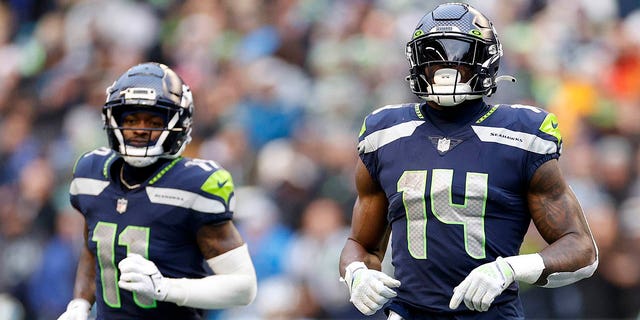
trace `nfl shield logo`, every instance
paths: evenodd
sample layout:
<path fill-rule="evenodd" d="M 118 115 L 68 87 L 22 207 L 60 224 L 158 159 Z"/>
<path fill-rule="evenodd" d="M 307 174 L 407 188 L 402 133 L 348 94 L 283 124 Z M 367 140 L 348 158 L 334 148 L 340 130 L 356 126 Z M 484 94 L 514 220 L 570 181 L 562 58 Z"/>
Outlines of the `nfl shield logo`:
<path fill-rule="evenodd" d="M 125 212 L 127 208 L 128 200 L 124 198 L 121 198 L 117 200 L 117 202 L 116 211 L 121 214 Z"/>
<path fill-rule="evenodd" d="M 440 138 L 438 141 L 437 146 L 437 150 L 440 152 L 445 152 L 449 150 L 451 140 L 446 138 Z"/>

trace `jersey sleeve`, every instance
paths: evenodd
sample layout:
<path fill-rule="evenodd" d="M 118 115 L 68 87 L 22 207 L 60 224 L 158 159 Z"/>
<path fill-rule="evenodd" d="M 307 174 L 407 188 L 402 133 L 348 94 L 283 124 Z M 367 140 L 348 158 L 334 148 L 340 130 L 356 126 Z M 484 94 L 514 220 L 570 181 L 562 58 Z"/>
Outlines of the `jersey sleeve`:
<path fill-rule="evenodd" d="M 397 104 L 382 107 L 374 111 L 365 117 L 359 134 L 358 143 L 358 154 L 374 181 L 379 181 L 379 158 L 378 153 L 386 146 L 397 140 L 411 135 L 418 126 L 425 122 L 417 116 L 416 112 L 419 108 L 419 104 Z"/>
<path fill-rule="evenodd" d="M 204 182 L 200 186 L 198 192 L 202 198 L 202 204 L 195 203 L 192 209 L 194 212 L 192 223 L 195 231 L 202 226 L 208 224 L 212 224 L 221 223 L 232 219 L 235 206 L 235 197 L 233 180 L 231 174 L 223 168 L 219 168 L 205 178 Z"/>
<path fill-rule="evenodd" d="M 370 138 L 366 138 L 375 130 L 373 129 L 375 118 L 370 115 L 367 115 L 364 120 L 359 134 L 358 141 L 358 153 L 360 158 L 370 174 L 374 181 L 378 181 L 377 172 L 377 154 L 373 145 Z"/>
<path fill-rule="evenodd" d="M 73 207 L 84 215 L 85 211 L 79 200 L 79 195 L 93 195 L 98 194 L 109 185 L 107 167 L 115 158 L 115 154 L 110 148 L 99 148 L 82 155 L 77 159 L 72 170 L 72 178 L 69 190 L 70 202 Z"/>
<path fill-rule="evenodd" d="M 550 160 L 559 158 L 562 151 L 562 136 L 560 132 L 558 120 L 555 114 L 544 111 L 531 122 L 538 125 L 535 133 L 536 139 L 533 140 L 532 144 L 539 144 L 533 149 L 539 152 L 531 152 L 528 154 L 527 165 L 527 170 L 526 174 L 529 182 L 540 166 Z"/>

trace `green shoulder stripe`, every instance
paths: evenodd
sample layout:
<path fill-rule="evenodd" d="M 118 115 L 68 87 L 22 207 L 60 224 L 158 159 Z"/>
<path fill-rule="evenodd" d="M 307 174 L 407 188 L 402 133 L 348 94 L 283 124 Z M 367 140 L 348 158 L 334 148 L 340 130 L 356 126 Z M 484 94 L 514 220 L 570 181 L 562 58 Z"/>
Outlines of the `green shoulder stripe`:
<path fill-rule="evenodd" d="M 366 130 L 366 123 L 367 117 L 365 117 L 365 119 L 363 121 L 358 137 L 361 137 L 363 135 Z"/>
<path fill-rule="evenodd" d="M 490 116 L 498 109 L 499 105 L 495 105 L 486 113 L 476 121 L 476 124 L 482 123 L 485 120 Z"/>
<path fill-rule="evenodd" d="M 209 176 L 209 178 L 205 181 L 200 189 L 206 192 L 220 197 L 228 204 L 231 193 L 234 191 L 234 186 L 231 174 L 227 171 L 223 169 L 219 169 Z"/>
<path fill-rule="evenodd" d="M 103 167 L 103 176 L 106 178 L 108 178 L 109 173 L 108 172 L 110 163 L 113 162 L 117 155 L 114 151 L 110 156 L 105 162 L 105 163 Z"/>
<path fill-rule="evenodd" d="M 553 136 L 559 141 L 557 142 L 561 142 L 562 138 L 559 128 L 558 121 L 556 115 L 552 113 L 549 113 L 545 118 L 541 125 L 539 129 L 543 132 Z"/>
<path fill-rule="evenodd" d="M 149 181 L 149 185 L 153 185 L 155 183 L 162 177 L 179 162 L 182 158 L 181 155 L 173 160 L 167 165 L 157 174 Z"/>
<path fill-rule="evenodd" d="M 83 158 L 84 154 L 83 154 L 79 156 L 76 160 L 73 166 L 72 170 L 72 174 L 75 174 L 77 166 L 80 160 Z"/>

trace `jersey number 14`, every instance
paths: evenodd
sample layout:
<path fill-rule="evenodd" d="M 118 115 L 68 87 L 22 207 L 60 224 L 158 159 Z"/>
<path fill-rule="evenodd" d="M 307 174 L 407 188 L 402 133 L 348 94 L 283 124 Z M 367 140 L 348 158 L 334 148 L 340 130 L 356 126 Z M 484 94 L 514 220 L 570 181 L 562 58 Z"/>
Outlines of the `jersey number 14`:
<path fill-rule="evenodd" d="M 488 185 L 488 174 L 469 172 L 466 175 L 465 199 L 464 204 L 454 204 L 451 195 L 453 176 L 453 169 L 433 169 L 432 174 L 432 181 L 429 192 L 430 206 L 433 214 L 441 223 L 460 225 L 463 229 L 464 233 L 465 249 L 468 255 L 476 259 L 485 258 L 485 241 L 484 222 Z M 427 210 L 426 199 L 428 170 L 418 170 L 416 171 L 405 171 L 398 181 L 397 186 L 397 191 L 402 193 L 404 207 L 406 213 L 408 250 L 415 259 L 427 259 Z"/>

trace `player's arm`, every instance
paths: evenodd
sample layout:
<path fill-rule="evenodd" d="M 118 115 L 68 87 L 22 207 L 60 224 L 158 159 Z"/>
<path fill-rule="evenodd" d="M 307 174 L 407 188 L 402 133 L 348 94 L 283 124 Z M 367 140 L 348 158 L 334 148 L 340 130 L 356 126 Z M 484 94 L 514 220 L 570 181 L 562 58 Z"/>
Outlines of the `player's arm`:
<path fill-rule="evenodd" d="M 201 251 L 207 262 L 215 274 L 200 279 L 175 279 L 163 277 L 152 262 L 138 255 L 130 255 L 119 263 L 119 268 L 122 274 L 119 283 L 120 288 L 139 293 L 160 301 L 174 302 L 178 305 L 204 309 L 219 309 L 250 304 L 254 300 L 257 290 L 257 282 L 254 267 L 247 248 L 237 230 L 230 220 L 219 224 L 212 224 L 201 227 L 197 233 L 197 241 Z"/>
<path fill-rule="evenodd" d="M 515 280 L 547 287 L 557 287 L 567 285 L 591 276 L 597 267 L 598 261 L 597 248 L 581 208 L 574 194 L 562 176 L 557 159 L 546 162 L 538 168 L 531 179 L 527 194 L 527 199 L 533 222 L 542 236 L 550 244 L 539 253 L 513 256 L 504 258 L 500 257 L 495 261 L 481 265 L 475 269 L 455 288 L 449 307 L 455 310 L 463 300 L 470 310 L 487 311 L 496 296 L 501 293 Z"/>
<path fill-rule="evenodd" d="M 360 159 L 356 166 L 356 175 L 355 179 L 357 192 L 357 198 L 354 205 L 351 224 L 351 233 L 342 251 L 340 259 L 340 272 L 343 277 L 345 269 L 350 263 L 356 261 L 361 261 L 365 263 L 367 267 L 372 269 L 381 270 L 381 265 L 387 245 L 389 230 L 386 218 L 388 201 L 384 192 L 381 188 L 371 177 L 368 171 Z"/>
<path fill-rule="evenodd" d="M 76 273 L 76 277 L 74 287 L 74 299 L 68 304 L 67 309 L 57 320 L 87 320 L 91 306 L 95 301 L 95 257 L 90 251 L 87 246 L 88 232 L 88 228 L 85 221 L 84 230 L 84 244 L 82 247 Z"/>
<path fill-rule="evenodd" d="M 393 289 L 399 286 L 400 282 L 379 271 L 388 241 L 390 233 L 390 229 L 386 220 L 388 201 L 383 190 L 372 178 L 360 159 L 356 167 L 356 187 L 358 195 L 353 210 L 350 235 L 341 253 L 339 268 L 342 279 L 347 284 L 351 297 L 351 302 L 364 314 L 371 315 L 381 308 L 388 300 L 397 295 Z"/>
<path fill-rule="evenodd" d="M 517 276 L 519 269 L 527 270 L 531 264 L 539 266 L 534 273 L 523 281 L 546 287 L 557 287 L 567 285 L 591 276 L 597 267 L 598 261 L 598 255 L 597 248 L 581 207 L 575 195 L 562 176 L 557 160 L 551 160 L 542 165 L 536 172 L 531 180 L 528 195 L 529 206 L 533 221 L 538 231 L 549 245 L 538 254 L 531 255 L 531 262 L 526 260 L 510 262 Z M 539 271 L 538 278 L 533 279 Z"/>

